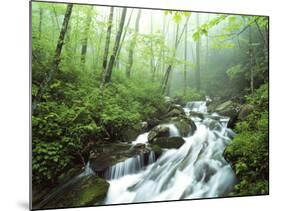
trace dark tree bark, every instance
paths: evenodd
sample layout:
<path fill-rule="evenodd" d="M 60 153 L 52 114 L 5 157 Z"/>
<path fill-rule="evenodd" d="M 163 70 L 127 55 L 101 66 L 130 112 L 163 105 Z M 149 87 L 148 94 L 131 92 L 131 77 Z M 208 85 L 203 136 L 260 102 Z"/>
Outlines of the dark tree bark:
<path fill-rule="evenodd" d="M 196 79 L 196 88 L 199 92 L 201 88 L 200 73 L 200 47 L 201 43 L 200 36 L 196 43 L 196 75 L 195 73 Z M 196 19 L 196 25 L 198 29 L 199 26 L 199 14 L 197 14 Z"/>
<path fill-rule="evenodd" d="M 139 8 L 135 24 L 135 31 L 133 35 L 132 34 L 132 38 L 129 49 L 128 62 L 128 64 L 126 68 L 126 74 L 127 78 L 130 78 L 132 66 L 133 64 L 133 54 L 136 43 L 137 35 L 139 31 L 139 23 L 141 14 L 141 10 Z"/>
<path fill-rule="evenodd" d="M 186 19 L 185 23 L 181 32 L 182 33 L 177 32 L 179 31 L 179 24 L 177 24 L 176 34 L 175 45 L 173 55 L 174 58 L 176 56 L 176 52 L 179 44 L 180 44 L 181 39 L 186 28 L 187 27 L 190 16 L 189 15 Z M 172 71 L 173 64 L 171 64 L 173 63 L 169 64 L 164 76 L 162 83 L 162 94 L 165 94 L 169 80 L 171 71 Z"/>
<path fill-rule="evenodd" d="M 132 9 L 130 14 L 126 25 L 124 29 L 124 33 L 123 33 L 121 41 L 117 51 L 115 62 L 116 67 L 117 66 L 119 65 L 119 61 L 118 63 L 120 53 L 125 39 L 129 26 L 133 12 L 133 9 Z"/>
<path fill-rule="evenodd" d="M 110 42 L 111 33 L 113 18 L 114 11 L 114 7 L 111 7 L 110 10 L 108 21 L 108 25 L 106 37 L 105 46 L 104 54 L 103 59 L 103 69 L 106 70 L 107 64 L 107 59 L 109 50 Z"/>
<path fill-rule="evenodd" d="M 253 61 L 253 54 L 252 39 L 252 30 L 250 25 L 249 28 L 249 49 L 250 65 L 250 89 L 252 94 L 254 91 L 254 69 L 253 64 L 254 66 Z"/>
<path fill-rule="evenodd" d="M 84 33 L 83 32 L 84 37 L 82 41 L 81 56 L 81 61 L 82 69 L 84 68 L 86 60 L 86 56 L 88 43 L 88 37 L 90 29 L 92 19 L 91 17 L 92 7 L 90 7 L 87 12 L 87 15 L 85 28 Z"/>
<path fill-rule="evenodd" d="M 122 14 L 119 26 L 118 31 L 116 35 L 115 42 L 113 49 L 112 56 L 111 54 L 109 62 L 108 64 L 104 76 L 103 74 L 102 84 L 101 84 L 102 86 L 111 81 L 112 70 L 114 65 L 117 53 L 119 47 L 122 34 L 124 26 L 125 19 L 127 10 L 127 8 L 124 8 L 122 12 Z"/>
<path fill-rule="evenodd" d="M 42 29 L 43 14 L 43 8 L 40 8 L 39 13 L 39 21 L 38 32 L 39 36 L 38 34 L 39 40 L 41 39 Z"/>
<path fill-rule="evenodd" d="M 34 111 L 36 108 L 37 103 L 40 102 L 43 94 L 47 88 L 49 84 L 53 78 L 53 74 L 58 71 L 58 65 L 59 67 L 61 53 L 64 42 L 66 31 L 67 33 L 68 25 L 71 16 L 73 5 L 74 4 L 68 4 L 67 7 L 64 17 L 64 19 L 60 33 L 59 38 L 57 43 L 55 52 L 53 60 L 52 67 L 49 72 L 47 76 L 40 87 L 39 88 L 38 92 L 33 102 L 33 103 L 32 107 Z"/>

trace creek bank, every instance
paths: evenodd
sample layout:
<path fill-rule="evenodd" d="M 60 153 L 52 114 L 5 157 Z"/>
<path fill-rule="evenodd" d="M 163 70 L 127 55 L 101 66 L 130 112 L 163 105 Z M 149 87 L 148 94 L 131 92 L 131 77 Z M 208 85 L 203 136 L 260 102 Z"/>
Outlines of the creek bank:
<path fill-rule="evenodd" d="M 221 100 L 221 99 L 218 101 L 212 101 L 208 106 L 208 111 L 212 113 L 217 113 L 220 115 L 224 116 L 228 116 L 230 119 L 227 126 L 232 129 L 233 129 L 238 121 L 241 121 L 245 119 L 248 115 L 254 111 L 254 106 L 249 104 L 243 104 L 239 101 L 234 99 L 228 100 Z"/>

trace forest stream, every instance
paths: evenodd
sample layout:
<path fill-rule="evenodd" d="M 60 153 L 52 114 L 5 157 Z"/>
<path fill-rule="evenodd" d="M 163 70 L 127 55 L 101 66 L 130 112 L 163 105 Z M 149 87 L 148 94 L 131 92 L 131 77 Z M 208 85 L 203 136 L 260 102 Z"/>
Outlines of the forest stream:
<path fill-rule="evenodd" d="M 207 112 L 206 102 L 189 102 L 184 109 L 188 116 L 191 111 L 202 114 L 202 119 L 195 116 L 191 116 L 197 127 L 196 131 L 191 137 L 183 137 L 185 143 L 178 149 L 169 149 L 155 162 L 135 174 L 127 174 L 119 178 L 109 180 L 110 185 L 105 204 L 127 203 L 134 202 L 156 201 L 215 197 L 225 196 L 231 189 L 235 182 L 235 176 L 230 166 L 225 160 L 223 156 L 224 149 L 231 139 L 233 135 L 233 131 L 227 128 L 227 123 L 229 119 L 226 117 L 219 116 L 215 113 L 209 115 Z M 139 161 L 135 158 L 134 162 L 123 162 L 118 167 L 119 172 L 127 172 L 139 165 Z M 146 133 L 141 135 L 131 144 L 142 143 L 147 143 L 147 138 Z M 175 126 L 170 128 L 170 136 L 178 136 L 179 134 Z"/>
<path fill-rule="evenodd" d="M 269 43 L 268 16 L 211 13 L 108 6 L 66 3 L 32 2 L 31 13 L 32 75 L 31 104 L 32 117 L 31 174 L 32 178 L 31 209 L 62 208 L 159 201 L 258 195 L 269 195 Z"/>
<path fill-rule="evenodd" d="M 107 194 L 104 200 L 101 204 L 114 204 L 136 202 L 155 201 L 219 197 L 226 196 L 231 190 L 236 181 L 235 175 L 231 167 L 223 157 L 223 153 L 226 146 L 234 135 L 233 131 L 227 127 L 229 117 L 220 116 L 216 113 L 208 113 L 205 101 L 188 102 L 184 108 L 183 108 L 187 116 L 191 118 L 195 123 L 197 128 L 193 135 L 182 137 L 185 142 L 179 149 L 164 149 L 164 152 L 157 160 L 154 151 L 149 152 L 149 157 L 147 163 L 143 154 L 135 156 L 111 166 L 106 172 L 104 176 L 110 184 Z M 66 183 L 50 194 L 40 203 L 39 207 L 46 205 L 49 201 L 60 200 L 60 198 L 65 192 L 70 190 L 72 185 L 82 178 L 96 174 L 88 162 L 83 172 Z M 138 144 L 148 144 L 148 131 L 139 135 L 136 140 L 131 143 L 133 147 Z M 167 124 L 170 137 L 179 137 L 180 133 L 175 124 Z"/>

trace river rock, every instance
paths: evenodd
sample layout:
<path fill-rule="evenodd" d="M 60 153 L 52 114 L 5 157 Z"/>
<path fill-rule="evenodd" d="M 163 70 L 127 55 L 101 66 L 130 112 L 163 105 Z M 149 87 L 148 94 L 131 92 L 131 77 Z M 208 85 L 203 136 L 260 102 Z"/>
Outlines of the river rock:
<path fill-rule="evenodd" d="M 253 112 L 254 110 L 254 106 L 249 104 L 244 104 L 246 105 L 243 105 L 238 115 L 238 119 L 241 120 L 245 120 L 247 116 Z"/>
<path fill-rule="evenodd" d="M 131 144 L 119 143 L 108 143 L 101 146 L 96 146 L 96 148 L 94 152 L 92 152 L 89 158 L 90 166 L 97 175 L 101 177 L 105 177 L 105 174 L 107 170 L 108 169 L 112 166 L 129 158 L 139 155 L 143 155 L 144 157 L 148 157 L 150 152 L 150 151 L 146 146 L 145 144 L 138 144 L 132 147 L 132 145 Z"/>
<path fill-rule="evenodd" d="M 195 132 L 196 128 L 194 121 L 185 115 L 180 115 L 180 116 L 168 118 L 162 121 L 161 123 L 164 124 L 174 124 L 178 130 L 180 134 L 180 136 L 186 137 L 191 135 Z"/>
<path fill-rule="evenodd" d="M 75 207 L 96 205 L 102 202 L 106 196 L 109 187 L 109 183 L 104 179 L 97 177 L 98 176 L 88 175 L 90 176 L 83 177 L 78 180 L 73 184 L 68 187 L 65 191 L 58 195 L 47 204 L 40 208 L 49 208 L 47 209 L 54 208 Z"/>
<path fill-rule="evenodd" d="M 230 119 L 227 126 L 230 128 L 233 128 L 235 126 L 236 120 L 237 122 L 239 112 L 241 108 L 241 105 L 230 100 L 227 101 L 217 106 L 214 110 L 216 112 L 223 116 L 226 116 L 230 118 Z"/>
<path fill-rule="evenodd" d="M 174 104 L 170 105 L 170 106 L 168 110 L 168 112 L 164 117 L 164 118 L 175 117 L 183 115 L 185 115 L 185 112 L 183 108 L 181 108 L 183 107 L 177 104 Z"/>
<path fill-rule="evenodd" d="M 167 149 L 175 148 L 177 149 L 181 147 L 185 142 L 185 140 L 181 137 L 159 137 L 155 139 L 154 139 L 152 143 L 152 145 L 155 145 L 160 147 L 161 148 L 169 148 Z"/>
<path fill-rule="evenodd" d="M 169 137 L 170 132 L 169 134 L 170 129 L 169 129 L 168 125 L 165 125 L 161 124 L 163 125 L 158 125 L 156 126 L 149 132 L 148 137 L 148 142 L 152 142 L 156 137 Z"/>

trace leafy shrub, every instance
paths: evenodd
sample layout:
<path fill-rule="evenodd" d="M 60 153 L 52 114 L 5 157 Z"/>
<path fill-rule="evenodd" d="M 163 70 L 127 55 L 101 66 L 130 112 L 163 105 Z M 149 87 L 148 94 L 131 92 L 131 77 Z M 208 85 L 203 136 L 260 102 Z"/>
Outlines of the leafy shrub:
<path fill-rule="evenodd" d="M 269 149 L 269 136 L 268 127 L 269 123 L 268 104 L 268 86 L 264 85 L 253 94 L 247 97 L 247 103 L 250 103 L 255 106 L 255 111 L 248 116 L 245 120 L 238 123 L 235 128 L 237 134 L 230 144 L 226 148 L 224 155 L 226 159 L 230 161 L 235 172 L 240 181 L 234 188 L 232 195 L 249 195 L 264 194 L 268 193 L 268 183 L 269 165 L 268 161 Z"/>

